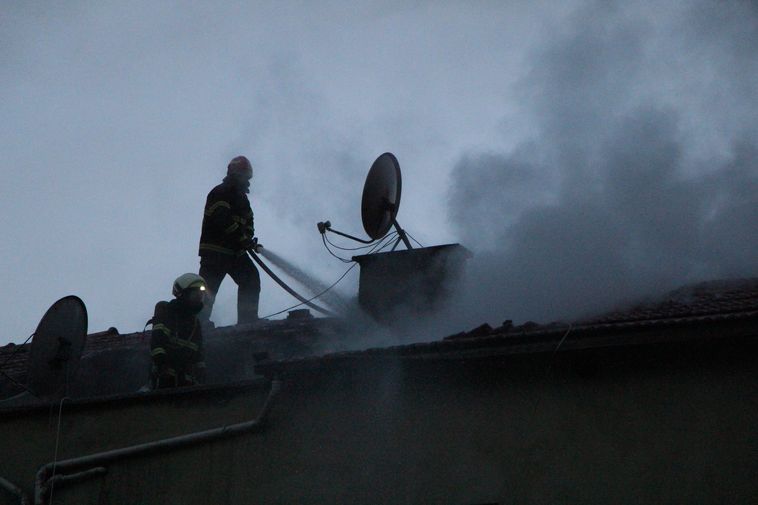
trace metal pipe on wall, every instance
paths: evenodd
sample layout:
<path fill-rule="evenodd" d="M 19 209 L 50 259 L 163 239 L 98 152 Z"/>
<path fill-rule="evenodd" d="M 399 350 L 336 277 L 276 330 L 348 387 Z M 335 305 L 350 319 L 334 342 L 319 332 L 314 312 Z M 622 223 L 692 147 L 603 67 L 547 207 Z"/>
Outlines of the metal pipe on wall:
<path fill-rule="evenodd" d="M 45 464 L 39 470 L 36 475 L 34 496 L 36 505 L 44 505 L 52 482 L 56 482 L 60 485 L 73 480 L 79 481 L 91 477 L 102 474 L 105 469 L 93 468 L 74 475 L 64 476 L 60 479 L 56 476 L 51 475 L 54 467 L 59 472 L 71 471 L 89 466 L 99 466 L 125 457 L 158 453 L 255 431 L 263 427 L 270 411 L 274 400 L 281 390 L 281 381 L 275 378 L 271 384 L 271 388 L 259 415 L 254 420 L 169 438 L 89 455 Z"/>
<path fill-rule="evenodd" d="M 51 490 L 53 486 L 61 486 L 65 484 L 84 481 L 94 477 L 105 475 L 108 470 L 104 467 L 96 467 L 81 472 L 69 474 L 58 474 L 52 477 L 48 480 L 47 485 Z"/>
<path fill-rule="evenodd" d="M 17 496 L 21 505 L 29 505 L 30 503 L 28 495 L 19 487 L 6 479 L 0 476 L 0 487 Z"/>

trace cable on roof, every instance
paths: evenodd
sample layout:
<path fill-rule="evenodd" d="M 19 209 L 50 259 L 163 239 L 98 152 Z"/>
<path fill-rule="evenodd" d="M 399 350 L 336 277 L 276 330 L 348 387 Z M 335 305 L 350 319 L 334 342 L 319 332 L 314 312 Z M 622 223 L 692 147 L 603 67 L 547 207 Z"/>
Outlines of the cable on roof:
<path fill-rule="evenodd" d="M 333 252 L 331 250 L 327 244 L 326 239 L 325 240 L 323 233 L 322 235 L 322 242 L 324 246 L 329 253 L 331 255 L 337 259 L 344 263 L 351 263 L 352 261 L 353 260 L 346 259 L 339 256 Z"/>
<path fill-rule="evenodd" d="M 554 362 L 557 353 L 569 335 L 573 328 L 573 323 L 569 323 L 566 331 L 561 338 L 556 346 L 553 350 L 549 359 L 548 365 L 546 368 L 544 376 L 541 380 L 548 381 Z M 536 398 L 532 411 L 533 416 L 535 414 L 540 404 L 542 396 L 538 395 Z"/>
<path fill-rule="evenodd" d="M 10 361 L 23 347 L 25 345 L 33 338 L 36 332 L 30 335 L 23 343 L 17 346 L 11 354 L 5 359 L 3 363 L 0 367 L 0 373 L 16 386 L 20 387 L 30 394 L 36 398 L 42 400 L 26 386 L 17 381 L 7 373 L 2 370 Z"/>
<path fill-rule="evenodd" d="M 564 342 L 571 331 L 573 326 L 572 323 L 569 323 L 569 327 L 553 351 L 551 355 L 550 360 L 548 366 L 546 370 L 546 377 L 549 376 L 550 371 L 551 371 L 556 354 Z"/>
<path fill-rule="evenodd" d="M 347 251 L 352 250 L 360 250 L 370 248 L 367 254 L 374 252 L 378 247 L 380 250 L 386 246 L 388 242 L 395 238 L 398 234 L 397 232 L 393 232 L 382 238 L 379 242 L 364 246 L 351 249 L 352 248 L 344 248 L 333 244 L 326 236 L 326 234 L 322 234 L 322 242 L 329 254 L 338 259 L 344 263 L 350 263 L 354 261 L 351 259 L 344 258 L 334 253 L 330 248 L 328 244 L 330 244 L 339 249 Z"/>
<path fill-rule="evenodd" d="M 329 316 L 335 316 L 336 314 L 329 310 L 318 306 L 310 302 L 291 288 L 272 271 L 260 258 L 253 248 L 248 250 L 249 256 L 263 269 L 265 273 L 281 287 L 294 297 L 315 310 Z"/>
<path fill-rule="evenodd" d="M 409 233 L 406 231 L 405 230 L 406 235 L 412 239 L 418 246 L 423 248 L 424 246 Z"/>
<path fill-rule="evenodd" d="M 20 351 L 23 347 L 25 345 L 33 338 L 36 333 L 36 332 L 30 335 L 24 342 L 16 347 L 13 352 L 8 355 L 10 356 L 8 356 L 0 367 L 1 368 L 8 364 L 13 356 Z"/>
<path fill-rule="evenodd" d="M 52 474 L 50 479 L 51 485 L 49 503 L 53 504 L 53 496 L 55 484 L 53 477 L 55 477 L 58 454 L 59 445 L 62 414 L 62 410 L 63 404 L 65 400 L 71 400 L 65 395 L 61 400 L 59 406 L 57 426 L 55 447 L 53 463 Z"/>
<path fill-rule="evenodd" d="M 561 347 L 572 330 L 573 324 L 569 322 L 568 328 L 554 349 L 550 357 L 550 359 L 544 375 L 541 379 L 537 379 L 538 383 L 542 381 L 548 381 L 555 357 Z M 537 394 L 535 398 L 530 417 L 534 418 L 541 403 L 541 401 L 544 395 Z M 531 471 L 534 464 L 534 460 L 526 462 L 526 471 Z"/>
<path fill-rule="evenodd" d="M 316 295 L 309 299 L 305 302 L 302 302 L 279 311 L 265 316 L 261 319 L 266 319 L 283 313 L 289 311 L 306 304 L 309 303 L 318 298 L 330 290 L 338 284 L 358 263 L 353 263 L 334 283 Z"/>
<path fill-rule="evenodd" d="M 260 319 L 266 319 L 283 313 L 289 311 L 306 304 L 309 303 L 325 294 L 333 288 L 347 276 L 347 274 L 359 263 L 350 261 L 353 263 L 335 282 L 325 289 L 311 298 L 305 301 L 271 314 L 265 316 Z M 380 251 L 388 246 L 391 242 L 391 240 L 387 241 L 387 238 L 394 234 L 391 234 L 386 236 L 377 244 L 376 243 L 368 253 L 374 252 L 374 250 Z"/>
<path fill-rule="evenodd" d="M 325 240 L 332 246 L 338 249 L 345 251 L 354 251 L 371 248 L 375 245 L 373 241 L 371 244 L 370 244 L 362 246 L 353 247 L 351 248 L 340 246 L 331 241 L 327 236 L 326 238 L 326 234 L 322 234 L 325 236 Z"/>
<path fill-rule="evenodd" d="M 372 248 L 368 253 L 378 252 L 385 248 L 398 236 L 398 232 L 392 232 L 381 239 L 381 241 Z"/>

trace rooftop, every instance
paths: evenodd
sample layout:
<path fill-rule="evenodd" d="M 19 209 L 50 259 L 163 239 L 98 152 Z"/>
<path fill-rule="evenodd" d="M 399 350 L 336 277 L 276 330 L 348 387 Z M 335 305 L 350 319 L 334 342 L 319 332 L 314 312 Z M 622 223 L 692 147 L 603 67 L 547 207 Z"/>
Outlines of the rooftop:
<path fill-rule="evenodd" d="M 509 320 L 494 328 L 487 325 L 430 342 L 343 352 L 352 334 L 345 321 L 329 318 L 312 318 L 271 321 L 215 329 L 206 335 L 206 358 L 209 382 L 218 384 L 231 383 L 286 371 L 327 367 L 357 361 L 392 359 L 412 360 L 449 359 L 553 353 L 560 351 L 688 341 L 694 338 L 758 337 L 758 278 L 702 283 L 673 291 L 661 300 L 571 323 L 538 324 L 531 322 L 515 326 Z M 81 398 L 132 393 L 146 385 L 149 367 L 149 333 L 120 334 L 115 328 L 88 335 L 76 383 L 72 385 L 69 396 Z M 0 367 L 6 375 L 22 385 L 26 379 L 26 366 L 30 344 L 0 346 Z M 20 387 L 3 377 L 0 383 L 0 397 L 8 397 L 21 391 Z"/>
<path fill-rule="evenodd" d="M 485 324 L 470 331 L 451 335 L 439 341 L 332 354 L 325 356 L 313 356 L 263 363 L 255 369 L 260 373 L 270 375 L 275 373 L 337 365 L 355 361 L 386 358 L 406 360 L 461 359 L 553 353 L 563 351 L 642 345 L 661 345 L 688 342 L 699 339 L 758 337 L 758 279 L 742 279 L 733 281 L 708 282 L 682 288 L 670 293 L 662 300 L 639 305 L 624 311 L 617 311 L 594 318 L 570 323 L 537 324 L 531 321 L 515 327 L 510 320 L 495 328 Z"/>

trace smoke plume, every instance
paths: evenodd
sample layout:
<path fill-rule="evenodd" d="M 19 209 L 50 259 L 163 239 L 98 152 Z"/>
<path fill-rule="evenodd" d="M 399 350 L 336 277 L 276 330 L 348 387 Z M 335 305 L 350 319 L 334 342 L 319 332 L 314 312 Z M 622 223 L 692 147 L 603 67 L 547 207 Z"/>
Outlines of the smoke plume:
<path fill-rule="evenodd" d="M 532 56 L 532 69 L 519 85 L 526 115 L 534 124 L 505 124 L 509 131 L 520 129 L 536 132 L 503 152 L 465 152 L 453 170 L 450 194 L 450 218 L 465 244 L 476 251 L 457 311 L 467 314 L 465 324 L 532 319 L 542 321 L 578 318 L 691 282 L 717 278 L 758 276 L 758 87 L 758 59 L 753 49 L 758 46 L 758 10 L 755 3 L 739 2 L 724 3 L 702 2 L 660 7 L 596 2 L 580 10 Z"/>

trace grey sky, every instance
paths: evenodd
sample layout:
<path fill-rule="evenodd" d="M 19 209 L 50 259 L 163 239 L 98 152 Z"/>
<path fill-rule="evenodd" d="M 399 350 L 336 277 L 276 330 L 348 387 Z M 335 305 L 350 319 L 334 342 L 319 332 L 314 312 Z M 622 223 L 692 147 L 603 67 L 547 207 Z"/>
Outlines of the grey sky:
<path fill-rule="evenodd" d="M 477 252 L 470 279 L 481 295 L 461 324 L 525 317 L 561 317 L 597 306 L 571 303 L 579 297 L 619 300 L 684 280 L 724 275 L 756 275 L 755 183 L 756 95 L 756 8 L 751 3 L 622 3 L 614 8 L 606 2 L 417 2 L 273 2 L 269 3 L 105 2 L 42 6 L 5 2 L 0 15 L 0 137 L 3 293 L 1 343 L 26 338 L 51 302 L 67 294 L 78 294 L 89 307 L 91 332 L 116 325 L 122 332 L 140 330 L 157 300 L 169 298 L 171 282 L 180 273 L 197 270 L 197 244 L 205 194 L 222 178 L 226 162 L 235 154 L 248 154 L 256 168 L 251 196 L 262 243 L 329 283 L 345 269 L 323 251 L 314 223 L 327 218 L 339 229 L 360 233 L 359 202 L 363 178 L 375 156 L 392 150 L 403 166 L 404 192 L 399 221 L 424 244 L 460 241 Z M 227 279 L 218 298 L 215 317 L 222 325 L 234 322 L 234 285 Z M 264 278 L 261 315 L 289 306 L 291 298 Z M 347 295 L 356 290 L 357 269 L 340 285 Z M 641 218 L 635 211 L 644 195 L 651 211 Z"/>

